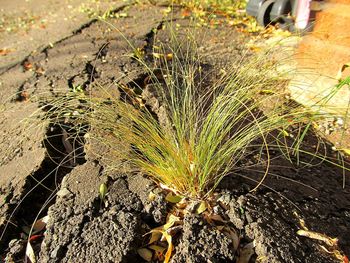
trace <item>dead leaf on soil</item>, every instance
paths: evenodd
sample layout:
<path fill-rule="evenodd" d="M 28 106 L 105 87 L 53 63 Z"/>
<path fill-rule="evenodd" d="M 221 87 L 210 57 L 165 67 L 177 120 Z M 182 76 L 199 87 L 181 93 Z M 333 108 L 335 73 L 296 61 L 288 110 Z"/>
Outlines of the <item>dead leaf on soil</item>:
<path fill-rule="evenodd" d="M 207 211 L 207 203 L 205 201 L 201 201 L 201 202 L 197 208 L 196 212 L 198 213 L 196 214 L 200 214 L 203 213 L 206 209 Z"/>
<path fill-rule="evenodd" d="M 24 263 L 36 263 L 36 259 L 35 256 L 34 251 L 30 243 L 31 242 L 27 242 L 25 258 Z"/>
<path fill-rule="evenodd" d="M 0 56 L 5 56 L 14 51 L 15 51 L 15 49 L 11 49 L 3 48 L 5 49 L 0 49 Z"/>
<path fill-rule="evenodd" d="M 19 97 L 20 101 L 28 102 L 27 101 L 29 100 L 30 96 L 28 91 L 26 90 L 22 90 L 20 94 L 19 95 L 20 99 Z"/>
<path fill-rule="evenodd" d="M 164 240 L 168 243 L 168 247 L 167 251 L 165 255 L 164 263 L 168 263 L 170 259 L 172 253 L 173 247 L 172 241 L 172 237 L 171 235 L 167 233 L 167 231 L 156 229 L 154 229 L 149 232 L 154 233 L 160 233 L 162 237 L 161 240 L 164 238 Z"/>
<path fill-rule="evenodd" d="M 152 251 L 146 248 L 141 248 L 137 250 L 138 254 L 145 260 L 148 262 L 150 262 L 152 259 L 153 255 Z"/>
<path fill-rule="evenodd" d="M 208 223 L 212 224 L 214 223 L 218 223 L 225 224 L 226 222 L 220 215 L 216 214 L 212 214 L 206 213 L 204 216 L 204 217 Z"/>
<path fill-rule="evenodd" d="M 27 71 L 32 69 L 33 68 L 33 64 L 28 61 L 25 61 L 23 64 L 24 69 Z"/>
<path fill-rule="evenodd" d="M 177 194 L 177 191 L 174 189 L 164 184 L 160 183 L 159 184 L 160 188 L 162 188 L 162 189 L 170 191 L 176 194 Z"/>
<path fill-rule="evenodd" d="M 179 232 L 181 230 L 182 230 L 183 227 L 180 225 L 176 226 L 174 226 L 166 230 L 166 231 L 169 235 L 173 236 Z"/>
<path fill-rule="evenodd" d="M 176 207 L 179 211 L 179 212 L 183 214 L 185 212 L 183 211 L 188 205 L 188 200 L 185 199 L 187 198 L 183 198 L 180 202 L 176 203 Z"/>
<path fill-rule="evenodd" d="M 166 247 L 156 245 L 152 245 L 147 248 L 149 248 L 155 251 L 156 252 L 163 253 L 166 249 Z"/>
<path fill-rule="evenodd" d="M 347 257 L 338 247 L 338 239 L 336 238 L 332 238 L 324 234 L 318 233 L 319 232 L 310 231 L 307 227 L 304 220 L 295 212 L 293 213 L 299 218 L 300 224 L 302 229 L 299 229 L 297 232 L 298 235 L 312 239 L 318 240 L 324 242 L 328 247 L 327 249 L 324 245 L 319 245 L 320 248 L 326 252 L 332 255 L 336 258 L 341 262 L 344 263 L 348 263 L 349 261 Z"/>
<path fill-rule="evenodd" d="M 160 232 L 151 232 L 151 237 L 149 242 L 147 243 L 150 244 L 151 244 L 161 239 L 162 235 L 162 233 Z"/>
<path fill-rule="evenodd" d="M 190 17 L 191 15 L 191 11 L 187 9 L 182 10 L 182 13 L 181 14 L 183 18 Z"/>
<path fill-rule="evenodd" d="M 166 200 L 167 201 L 171 203 L 176 203 L 180 202 L 183 198 L 183 197 L 178 195 L 174 195 L 172 192 L 169 192 L 165 198 Z"/>
<path fill-rule="evenodd" d="M 165 237 L 168 244 L 168 248 L 166 254 L 165 253 L 165 258 L 164 263 L 168 263 L 170 260 L 171 255 L 172 253 L 173 247 L 172 240 L 172 236 L 166 233 L 163 233 L 163 234 Z"/>
<path fill-rule="evenodd" d="M 39 66 L 39 67 L 36 68 L 35 73 L 37 73 L 39 75 L 43 75 L 45 72 L 44 68 Z"/>
<path fill-rule="evenodd" d="M 349 263 L 349 261 L 346 255 L 342 255 L 340 251 L 338 250 L 329 250 L 325 247 L 321 245 L 320 244 L 321 249 L 325 251 L 326 253 L 330 254 L 336 258 L 342 263 Z"/>
<path fill-rule="evenodd" d="M 165 231 L 172 227 L 175 223 L 181 223 L 181 219 L 179 217 L 172 214 L 170 214 L 167 220 L 167 223 L 162 227 Z"/>
<path fill-rule="evenodd" d="M 313 231 L 300 229 L 300 230 L 297 231 L 297 234 L 301 236 L 307 237 L 313 239 L 319 240 L 332 247 L 337 246 L 338 239 L 336 238 L 331 238 L 324 234 L 323 234 L 316 232 Z"/>
<path fill-rule="evenodd" d="M 48 222 L 49 218 L 49 216 L 47 215 L 39 219 L 34 223 L 33 228 L 33 233 L 36 233 L 42 231 L 46 226 Z"/>
<path fill-rule="evenodd" d="M 155 251 L 154 256 L 156 258 L 159 260 L 163 260 L 163 257 L 165 263 L 169 262 L 173 250 L 172 237 L 174 235 L 182 229 L 182 226 L 178 224 L 182 224 L 181 218 L 172 214 L 169 214 L 165 225 L 161 226 L 151 230 L 150 232 L 145 235 L 151 234 L 150 242 L 149 240 L 148 244 L 148 248 Z M 164 256 L 164 252 L 166 248 L 162 245 L 162 242 L 166 241 L 168 245 L 167 250 Z M 148 253 L 147 251 L 141 250 L 141 253 Z"/>
<path fill-rule="evenodd" d="M 29 242 L 33 242 L 37 241 L 45 236 L 43 235 L 39 235 L 41 234 L 37 235 L 33 235 L 29 238 Z"/>

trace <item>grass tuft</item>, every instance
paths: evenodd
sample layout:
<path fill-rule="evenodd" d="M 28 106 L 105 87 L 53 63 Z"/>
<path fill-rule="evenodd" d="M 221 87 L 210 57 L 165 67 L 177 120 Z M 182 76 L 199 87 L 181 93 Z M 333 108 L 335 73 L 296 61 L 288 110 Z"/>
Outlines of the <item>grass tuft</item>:
<path fill-rule="evenodd" d="M 323 118 L 322 114 L 309 111 L 288 98 L 287 88 L 289 72 L 282 72 L 278 61 L 272 60 L 270 51 L 242 56 L 225 69 L 211 69 L 199 53 L 199 48 L 193 36 L 188 33 L 181 37 L 170 29 L 169 44 L 157 45 L 155 50 L 146 56 L 130 55 L 146 70 L 142 80 L 130 81 L 128 85 L 116 82 L 114 87 L 103 88 L 97 84 L 90 88 L 90 93 L 74 90 L 60 99 L 46 103 L 52 106 L 47 112 L 47 117 L 56 123 L 64 124 L 83 135 L 86 142 L 85 152 L 99 157 L 106 169 L 120 169 L 124 164 L 142 172 L 180 195 L 196 199 L 207 199 L 225 176 L 238 174 L 243 168 L 248 170 L 255 166 L 264 169 L 255 189 L 260 186 L 269 172 L 271 150 L 279 149 L 287 159 L 292 160 L 295 155 L 298 163 L 306 164 L 299 160 L 299 154 L 308 155 L 323 162 L 325 158 L 302 148 L 304 139 L 313 122 Z M 245 165 L 245 159 L 253 156 L 254 164 Z"/>
<path fill-rule="evenodd" d="M 306 131 L 300 128 L 301 122 L 308 128 L 318 115 L 314 114 L 311 120 L 307 110 L 292 102 L 285 99 L 285 76 L 277 70 L 278 66 L 268 60 L 269 54 L 247 56 L 237 62 L 214 80 L 210 71 L 206 69 L 197 50 L 195 42 L 187 38 L 185 42 L 173 37 L 171 46 L 162 47 L 162 52 L 158 51 L 155 66 L 149 67 L 145 61 L 139 60 L 148 73 L 146 86 L 136 88 L 148 90 L 157 101 L 150 104 L 130 88 L 120 84 L 116 84 L 124 94 L 121 99 L 110 96 L 108 91 L 100 87 L 100 96 L 89 97 L 90 109 L 85 116 L 92 130 L 90 139 L 100 142 L 111 151 L 117 159 L 122 159 L 179 194 L 193 198 L 205 199 L 215 190 L 222 178 L 242 168 L 241 163 L 249 155 L 256 155 L 256 164 L 263 164 L 266 168 L 258 186 L 267 175 L 270 161 L 269 148 L 273 145 L 285 150 L 288 157 L 293 148 L 287 146 L 285 137 L 289 136 L 287 131 L 297 124 L 299 132 L 292 140 L 299 147 Z M 168 53 L 172 53 L 171 60 L 166 59 Z M 121 143 L 132 147 L 120 147 Z"/>

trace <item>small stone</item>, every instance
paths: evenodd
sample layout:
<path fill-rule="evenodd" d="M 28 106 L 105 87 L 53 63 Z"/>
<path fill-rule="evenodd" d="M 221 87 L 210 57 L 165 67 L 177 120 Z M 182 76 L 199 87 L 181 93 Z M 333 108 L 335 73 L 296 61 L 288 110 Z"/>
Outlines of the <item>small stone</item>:
<path fill-rule="evenodd" d="M 221 202 L 225 205 L 228 205 L 229 204 L 231 199 L 229 194 L 226 194 L 226 193 L 222 195 L 217 201 Z"/>
<path fill-rule="evenodd" d="M 111 215 L 116 215 L 118 212 L 117 208 L 118 207 L 115 206 L 111 207 L 111 208 L 108 213 Z"/>
<path fill-rule="evenodd" d="M 21 253 L 24 248 L 23 243 L 20 241 L 22 240 L 14 239 L 10 241 L 9 244 L 10 253 L 13 255 L 15 255 Z"/>
<path fill-rule="evenodd" d="M 57 258 L 58 253 L 60 249 L 60 246 L 58 246 L 50 253 L 50 257 L 53 258 Z"/>
<path fill-rule="evenodd" d="M 336 123 L 338 126 L 343 126 L 344 124 L 344 120 L 341 118 L 337 118 Z"/>
<path fill-rule="evenodd" d="M 65 188 L 60 189 L 57 193 L 56 196 L 57 194 L 57 196 L 62 198 L 71 194 L 71 193 L 68 189 L 64 187 Z"/>

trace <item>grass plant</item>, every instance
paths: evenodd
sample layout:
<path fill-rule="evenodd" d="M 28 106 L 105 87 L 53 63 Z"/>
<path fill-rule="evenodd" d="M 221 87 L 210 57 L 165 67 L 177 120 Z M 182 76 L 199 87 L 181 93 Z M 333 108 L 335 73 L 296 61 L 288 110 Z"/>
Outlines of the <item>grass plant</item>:
<path fill-rule="evenodd" d="M 143 65 L 148 76 L 144 87 L 137 87 L 137 90 L 151 89 L 156 101 L 151 105 L 135 92 L 133 88 L 117 83 L 115 84 L 124 94 L 118 99 L 103 87 L 95 87 L 94 95 L 88 96 L 80 92 L 75 100 L 85 101 L 87 111 L 74 120 L 89 123 L 88 142 L 98 142 L 107 149 L 109 158 L 108 165 L 111 170 L 121 160 L 129 164 L 180 195 L 196 199 L 207 199 L 224 177 L 242 169 L 245 157 L 254 155 L 256 165 L 261 165 L 266 168 L 256 188 L 262 183 L 263 179 L 267 176 L 270 163 L 270 147 L 283 149 L 285 156 L 289 158 L 293 150 L 299 152 L 300 145 L 311 122 L 323 116 L 315 114 L 311 115 L 309 111 L 285 98 L 286 76 L 278 70 L 278 63 L 271 63 L 268 52 L 244 57 L 239 59 L 214 79 L 203 63 L 195 42 L 189 34 L 181 40 L 171 32 L 170 46 L 158 47 L 154 65 L 151 66 L 140 57 L 135 58 Z M 293 127 L 299 131 L 291 138 L 285 139 Z M 305 129 L 299 128 L 304 125 Z"/>
<path fill-rule="evenodd" d="M 265 52 L 242 55 L 221 71 L 208 68 L 203 57 L 199 53 L 200 49 L 192 32 L 179 37 L 171 25 L 167 25 L 170 29 L 169 44 L 162 43 L 155 45 L 155 50 L 146 56 L 132 54 L 133 59 L 139 63 L 146 73 L 142 84 L 130 81 L 128 86 L 117 81 L 114 87 L 103 87 L 95 83 L 90 89 L 90 93 L 74 88 L 67 94 L 43 103 L 47 119 L 62 126 L 62 132 L 71 134 L 68 140 L 82 144 L 81 135 L 85 133 L 85 151 L 96 156 L 101 160 L 106 169 L 120 170 L 123 164 L 127 164 L 133 168 L 142 172 L 180 195 L 196 199 L 204 199 L 210 196 L 223 178 L 228 175 L 238 175 L 242 169 L 252 170 L 252 165 L 244 165 L 246 157 L 254 156 L 254 166 L 259 167 L 261 176 L 255 189 L 260 186 L 269 172 L 271 150 L 279 149 L 286 158 L 292 161 L 295 155 L 299 164 L 309 165 L 308 161 L 304 162 L 299 158 L 299 154 L 308 155 L 322 162 L 328 160 L 322 155 L 318 155 L 318 146 L 313 153 L 302 148 L 304 139 L 313 122 L 323 118 L 323 114 L 312 112 L 289 99 L 286 89 L 290 72 L 281 72 L 281 64 L 286 63 L 280 57 L 278 61 L 271 59 L 274 47 Z M 147 91 L 153 102 L 149 102 L 142 90 Z M 69 151 L 70 157 L 74 156 L 74 151 Z M 326 99 L 313 108 L 318 108 Z M 95 153 L 96 148 L 104 149 Z M 152 62 L 148 58 L 153 54 Z M 122 95 L 117 96 L 117 89 Z"/>

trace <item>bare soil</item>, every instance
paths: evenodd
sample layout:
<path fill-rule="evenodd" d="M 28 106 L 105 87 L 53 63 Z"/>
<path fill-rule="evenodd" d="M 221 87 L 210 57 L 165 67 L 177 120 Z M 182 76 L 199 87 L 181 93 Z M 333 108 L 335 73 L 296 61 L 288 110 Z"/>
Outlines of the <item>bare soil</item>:
<path fill-rule="evenodd" d="M 118 90 L 112 85 L 115 80 L 126 83 L 139 78 L 145 71 L 129 56 L 133 51 L 121 34 L 102 21 L 92 20 L 71 35 L 13 65 L 5 67 L 0 76 L 2 84 L 0 92 L 2 106 L 0 127 L 1 139 L 0 193 L 2 199 L 0 229 L 2 234 L 0 248 L 2 262 L 20 262 L 24 258 L 25 241 L 22 227 L 32 224 L 37 216 L 50 215 L 44 234 L 32 243 L 39 262 L 143 262 L 137 251 L 146 241 L 144 236 L 150 229 L 164 224 L 168 206 L 163 192 L 150 180 L 138 173 L 126 172 L 122 169 L 112 172 L 105 169 L 106 159 L 98 157 L 93 152 L 104 152 L 100 145 L 93 145 L 94 149 L 85 149 L 75 166 L 67 161 L 67 153 L 62 141 L 62 129 L 45 123 L 36 129 L 28 129 L 28 123 L 19 121 L 37 110 L 39 106 L 34 99 L 61 95 L 78 86 L 90 89 L 97 84 L 107 87 L 118 96 Z M 261 257 L 268 262 L 340 262 L 333 255 L 325 252 L 320 246 L 323 242 L 296 235 L 302 219 L 310 230 L 339 239 L 339 247 L 349 258 L 350 254 L 350 192 L 348 184 L 349 175 L 345 175 L 345 189 L 343 185 L 344 178 L 341 170 L 324 162 L 317 166 L 296 166 L 278 157 L 277 152 L 269 176 L 262 187 L 252 193 L 248 191 L 255 185 L 251 181 L 239 176 L 227 177 L 221 184 L 218 190 L 225 200 L 226 208 L 221 211 L 241 233 L 245 240 L 255 240 L 255 259 Z M 173 262 L 235 262 L 235 252 L 231 249 L 233 241 L 202 220 L 201 216 L 189 215 L 185 217 L 182 233 L 175 242 Z M 131 5 L 115 9 L 116 13 L 127 13 L 126 17 L 112 18 L 108 21 L 122 31 L 135 47 L 150 48 L 157 28 L 164 23 L 163 8 L 150 5 Z M 201 28 L 202 40 L 199 48 L 209 66 L 219 70 L 234 57 L 239 56 L 246 37 L 231 28 L 220 27 L 215 29 Z M 101 183 L 108 185 L 107 206 L 101 206 L 98 189 Z M 259 179 L 262 175 L 256 171 L 241 171 L 244 177 Z M 315 135 L 310 135 L 307 146 L 312 148 L 316 139 Z M 150 201 L 147 196 L 152 189 L 156 194 L 155 200 Z M 178 23 L 185 27 L 188 21 L 176 17 Z M 328 142 L 325 149 L 331 152 Z M 36 181 L 43 181 L 39 186 Z"/>

